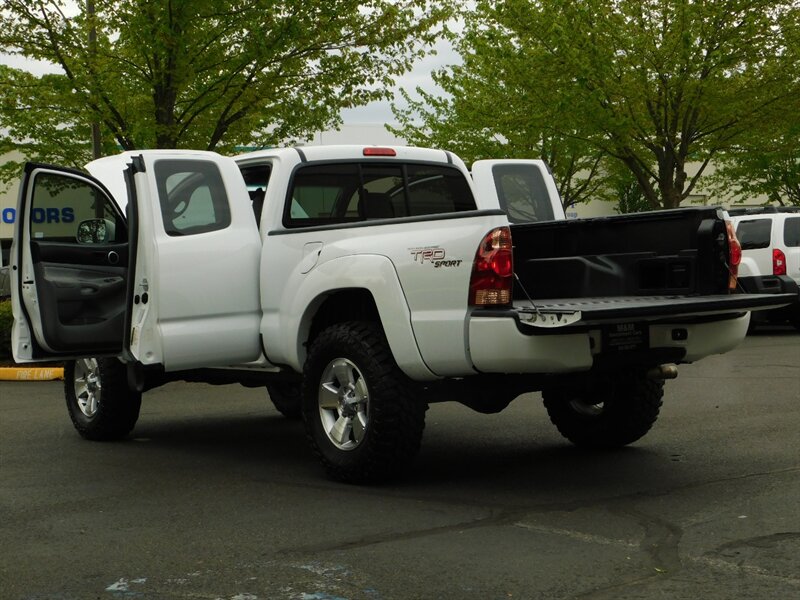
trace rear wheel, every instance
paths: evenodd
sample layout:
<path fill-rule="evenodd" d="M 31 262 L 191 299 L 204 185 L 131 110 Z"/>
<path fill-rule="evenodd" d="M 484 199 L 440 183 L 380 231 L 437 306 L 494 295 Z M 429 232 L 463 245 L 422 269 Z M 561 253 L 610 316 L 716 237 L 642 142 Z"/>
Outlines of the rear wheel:
<path fill-rule="evenodd" d="M 594 448 L 611 448 L 624 446 L 641 438 L 649 431 L 659 415 L 663 394 L 663 380 L 648 379 L 643 372 L 625 372 L 603 379 L 602 384 L 581 389 L 563 388 L 551 388 L 543 391 L 544 404 L 553 423 L 564 437 L 579 446 Z"/>
<path fill-rule="evenodd" d="M 68 361 L 65 365 L 64 375 L 66 404 L 71 419 L 78 433 L 87 440 L 113 440 L 125 437 L 134 427 L 138 419 L 141 403 L 141 393 L 130 390 L 127 383 L 127 371 L 124 364 L 113 358 L 85 358 L 75 361 Z"/>
<path fill-rule="evenodd" d="M 331 477 L 346 482 L 373 482 L 388 479 L 408 467 L 420 447 L 427 405 L 412 383 L 396 365 L 382 331 L 377 324 L 364 322 L 349 322 L 332 326 L 322 332 L 311 344 L 304 371 L 303 388 L 303 413 L 307 434 L 318 456 Z"/>

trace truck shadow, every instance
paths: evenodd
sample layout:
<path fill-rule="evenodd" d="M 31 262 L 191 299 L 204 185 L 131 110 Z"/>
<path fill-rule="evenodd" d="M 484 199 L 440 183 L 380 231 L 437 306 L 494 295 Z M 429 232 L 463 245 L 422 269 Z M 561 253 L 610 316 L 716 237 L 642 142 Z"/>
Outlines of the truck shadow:
<path fill-rule="evenodd" d="M 121 444 L 140 466 L 151 469 L 154 476 L 179 469 L 184 477 L 203 479 L 221 485 L 230 485 L 232 479 L 280 482 L 285 485 L 344 489 L 366 493 L 431 496 L 476 498 L 487 495 L 537 496 L 545 502 L 549 491 L 562 493 L 571 490 L 580 498 L 588 494 L 617 495 L 678 485 L 690 472 L 676 469 L 676 458 L 644 443 L 613 451 L 593 452 L 579 449 L 562 440 L 542 415 L 533 432 L 515 419 L 505 419 L 505 427 L 477 438 L 468 431 L 461 431 L 457 422 L 449 423 L 444 431 L 427 431 L 420 453 L 402 476 L 384 484 L 368 486 L 353 486 L 328 480 L 305 436 L 303 424 L 275 414 L 210 416 L 197 415 L 190 418 L 149 419 L 134 430 L 130 440 Z"/>

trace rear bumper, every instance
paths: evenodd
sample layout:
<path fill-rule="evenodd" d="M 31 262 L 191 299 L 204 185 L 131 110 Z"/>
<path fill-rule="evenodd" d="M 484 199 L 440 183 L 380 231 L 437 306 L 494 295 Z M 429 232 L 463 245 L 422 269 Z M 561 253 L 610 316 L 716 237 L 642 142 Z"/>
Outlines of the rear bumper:
<path fill-rule="evenodd" d="M 795 294 L 795 302 L 799 296 L 798 284 L 789 276 L 783 276 L 768 275 L 764 276 L 754 276 L 738 277 L 739 284 L 746 293 L 751 294 Z"/>
<path fill-rule="evenodd" d="M 769 321 L 779 323 L 786 320 L 796 319 L 800 321 L 800 289 L 797 283 L 790 276 L 780 276 L 769 275 L 765 276 L 754 276 L 740 277 L 738 281 L 743 290 L 750 294 L 775 295 L 779 294 L 783 295 L 789 294 L 793 297 L 793 301 L 785 306 L 759 312 L 754 314 L 754 318 L 759 322 Z"/>
<path fill-rule="evenodd" d="M 694 322 L 690 319 L 638 323 L 645 335 L 640 347 L 631 351 L 619 351 L 613 348 L 604 348 L 603 326 L 588 325 L 578 329 L 571 327 L 547 330 L 538 335 L 531 335 L 512 315 L 471 317 L 468 326 L 470 358 L 476 370 L 485 373 L 562 373 L 611 368 L 628 365 L 651 366 L 664 362 L 689 363 L 709 355 L 725 353 L 735 347 L 745 338 L 750 318 L 749 313 L 730 315 L 707 322 Z"/>

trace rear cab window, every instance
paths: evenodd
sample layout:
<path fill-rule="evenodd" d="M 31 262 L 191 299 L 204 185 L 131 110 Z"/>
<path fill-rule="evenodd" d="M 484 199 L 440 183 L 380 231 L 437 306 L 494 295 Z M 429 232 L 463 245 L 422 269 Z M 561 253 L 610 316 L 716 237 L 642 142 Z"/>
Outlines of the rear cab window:
<path fill-rule="evenodd" d="M 299 166 L 293 176 L 284 212 L 283 223 L 288 228 L 354 223 L 377 219 L 390 219 L 442 214 L 476 210 L 476 204 L 469 185 L 463 173 L 458 169 L 447 165 L 371 161 L 367 162 L 334 162 Z"/>

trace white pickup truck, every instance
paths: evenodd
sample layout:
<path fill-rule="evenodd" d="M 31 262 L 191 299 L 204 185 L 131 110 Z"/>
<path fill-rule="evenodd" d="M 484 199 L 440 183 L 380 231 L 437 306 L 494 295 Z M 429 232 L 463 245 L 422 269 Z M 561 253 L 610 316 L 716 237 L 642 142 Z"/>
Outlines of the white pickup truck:
<path fill-rule="evenodd" d="M 733 349 L 745 336 L 751 310 L 778 306 L 789 301 L 781 295 L 733 294 L 739 249 L 723 212 L 711 207 L 567 222 L 551 176 L 541 161 L 480 161 L 469 171 L 460 159 L 447 151 L 404 147 L 332 146 L 264 150 L 229 159 L 208 151 L 133 151 L 89 163 L 85 172 L 29 163 L 21 186 L 11 264 L 14 322 L 12 346 L 17 363 L 66 359 L 65 389 L 69 413 L 80 435 L 91 440 L 126 437 L 138 419 L 142 392 L 172 379 L 265 386 L 277 408 L 287 416 L 303 416 L 309 438 L 331 477 L 355 483 L 392 477 L 409 464 L 420 446 L 428 402 L 455 400 L 482 412 L 497 412 L 522 393 L 541 389 L 549 416 L 562 434 L 580 446 L 612 447 L 631 443 L 645 434 L 659 415 L 664 379 L 676 376 L 676 365 Z"/>

